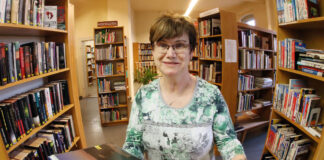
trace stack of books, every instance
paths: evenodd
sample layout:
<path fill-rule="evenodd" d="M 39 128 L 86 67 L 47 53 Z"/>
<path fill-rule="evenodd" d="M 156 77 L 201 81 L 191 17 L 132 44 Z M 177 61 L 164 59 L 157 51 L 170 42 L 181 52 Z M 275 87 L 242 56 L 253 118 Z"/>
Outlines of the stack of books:
<path fill-rule="evenodd" d="M 119 82 L 114 82 L 114 90 L 126 90 L 126 82 L 124 81 L 117 81 Z"/>
<path fill-rule="evenodd" d="M 273 80 L 271 78 L 261 77 L 255 77 L 255 87 L 258 88 L 262 88 L 269 87 L 273 86 Z"/>

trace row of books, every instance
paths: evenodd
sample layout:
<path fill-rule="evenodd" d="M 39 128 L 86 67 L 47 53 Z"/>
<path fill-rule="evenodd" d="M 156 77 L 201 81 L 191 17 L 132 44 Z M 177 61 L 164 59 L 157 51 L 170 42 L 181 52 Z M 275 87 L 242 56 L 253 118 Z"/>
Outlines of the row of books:
<path fill-rule="evenodd" d="M 155 73 L 157 73 L 157 69 L 153 61 L 147 61 L 145 62 L 136 62 L 135 64 L 136 70 L 137 70 L 141 73 L 142 73 L 147 69 L 149 69 Z"/>
<path fill-rule="evenodd" d="M 142 61 L 153 61 L 154 59 L 153 60 L 153 55 L 139 55 L 139 60 Z"/>
<path fill-rule="evenodd" d="M 119 93 L 107 93 L 109 94 L 104 94 L 100 95 L 99 100 L 99 104 L 101 108 L 106 108 L 115 106 L 119 106 Z"/>
<path fill-rule="evenodd" d="M 109 47 L 103 48 L 98 48 L 94 49 L 96 50 L 96 60 L 112 60 L 118 58 L 124 58 L 124 55 L 123 46 L 114 46 L 110 45 Z"/>
<path fill-rule="evenodd" d="M 252 102 L 254 98 L 254 94 L 247 94 L 240 92 L 239 95 L 239 99 L 237 112 L 240 112 L 250 110 L 252 109 Z"/>
<path fill-rule="evenodd" d="M 191 60 L 189 63 L 189 70 L 191 70 L 198 71 L 199 69 L 199 64 L 198 60 Z"/>
<path fill-rule="evenodd" d="M 116 32 L 114 31 L 109 30 L 111 29 L 102 29 L 101 31 L 97 31 L 95 34 L 95 44 L 113 43 L 118 41 L 115 40 L 117 40 L 116 37 Z"/>
<path fill-rule="evenodd" d="M 0 23 L 6 23 L 21 24 L 34 26 L 47 27 L 56 28 L 60 29 L 65 30 L 65 10 L 64 6 L 45 6 L 45 0 L 38 0 L 40 1 L 34 0 L 0 0 Z"/>
<path fill-rule="evenodd" d="M 258 48 L 263 49 L 270 50 L 272 49 L 270 39 L 270 37 L 261 36 L 251 30 L 239 30 L 238 33 L 239 46 L 242 47 L 254 48 Z"/>
<path fill-rule="evenodd" d="M 106 123 L 118 120 L 122 120 L 127 118 L 127 117 L 124 113 L 123 115 L 119 109 L 113 109 L 111 110 L 103 110 L 100 112 L 101 116 L 101 118 L 102 122 Z"/>
<path fill-rule="evenodd" d="M 240 69 L 271 69 L 275 68 L 276 64 L 276 56 L 274 55 L 273 57 L 263 51 L 257 51 L 242 49 L 240 49 L 239 52 L 239 65 Z"/>
<path fill-rule="evenodd" d="M 301 40 L 288 38 L 280 42 L 279 53 L 280 60 L 279 61 L 279 66 L 281 67 L 298 70 L 308 73 L 323 77 L 324 75 L 324 51 L 322 50 L 310 49 L 306 49 L 306 45 Z"/>
<path fill-rule="evenodd" d="M 21 146 L 10 153 L 9 156 L 12 159 L 16 159 L 33 160 L 31 159 L 47 160 L 50 155 L 62 153 L 66 151 L 71 147 L 74 140 L 76 136 L 73 121 L 72 115 L 66 114 L 68 115 L 63 115 L 52 122 L 49 126 L 44 129 L 40 130 L 36 135 L 30 138 L 25 142 Z"/>
<path fill-rule="evenodd" d="M 320 15 L 319 4 L 319 0 L 277 0 L 277 8 L 278 20 L 279 24 L 283 23 L 292 22 L 294 21 L 306 19 L 314 17 L 319 17 Z"/>
<path fill-rule="evenodd" d="M 274 108 L 284 114 L 289 118 L 304 127 L 312 127 L 312 126 L 316 127 L 318 122 L 319 116 L 320 118 L 321 107 L 319 106 L 321 97 L 316 94 L 316 90 L 312 88 L 307 88 L 306 84 L 304 81 L 297 79 L 289 79 L 289 84 L 276 84 L 276 91 L 275 89 L 276 94 L 274 102 L 275 103 Z"/>
<path fill-rule="evenodd" d="M 238 91 L 250 90 L 255 88 L 254 85 L 254 76 L 252 75 L 247 75 L 241 74 L 239 75 L 238 84 Z"/>
<path fill-rule="evenodd" d="M 37 89 L 31 91 L 8 99 L 0 102 L 0 113 L 1 111 L 0 120 L 1 126 L 0 124 L 1 135 L 7 150 L 8 148 L 14 144 L 16 144 L 21 138 L 30 133 L 33 128 L 37 127 L 43 124 L 56 114 L 60 112 L 64 107 L 66 105 L 70 104 L 68 88 L 66 80 L 59 80 L 61 81 L 56 81 Z"/>
<path fill-rule="evenodd" d="M 266 144 L 272 153 L 276 155 L 278 159 L 288 160 L 303 159 L 308 159 L 308 154 L 310 150 L 311 143 L 310 139 L 303 137 L 302 134 L 296 133 L 294 128 L 289 125 L 290 124 L 282 123 L 281 124 L 280 119 L 273 119 L 271 123 L 270 130 L 268 136 L 267 142 Z"/>
<path fill-rule="evenodd" d="M 3 85 L 34 76 L 62 69 L 66 67 L 65 50 L 65 44 L 56 42 L 34 42 L 21 44 L 20 42 L 14 42 L 10 43 L 0 43 L 0 66 L 1 64 L 0 72 L 0 76 L 1 80 L 0 85 Z"/>
<path fill-rule="evenodd" d="M 143 50 L 144 49 L 140 50 L 139 54 L 140 52 L 140 55 L 152 55 L 152 50 L 151 49 Z"/>
<path fill-rule="evenodd" d="M 139 47 L 141 47 L 138 49 L 145 50 L 152 50 L 152 45 L 149 43 L 141 43 Z"/>
<path fill-rule="evenodd" d="M 220 19 L 212 18 L 211 19 L 203 20 L 199 22 L 199 36 L 207 36 L 221 34 L 221 28 Z"/>
<path fill-rule="evenodd" d="M 112 63 L 105 63 L 99 62 L 101 63 L 97 63 L 97 75 L 100 76 L 104 76 L 118 74 L 124 74 L 125 70 L 124 69 L 124 63 L 120 62 L 115 63 L 115 66 L 116 68 L 114 72 L 114 64 Z"/>
<path fill-rule="evenodd" d="M 199 45 L 199 50 L 200 58 L 202 58 L 221 59 L 222 55 L 222 46 L 221 41 L 205 40 L 206 41 L 201 41 Z"/>
<path fill-rule="evenodd" d="M 104 79 L 98 79 L 98 86 L 99 92 L 109 92 L 113 91 L 126 90 L 126 85 L 125 81 L 118 81 L 112 82 L 108 80 Z"/>
<path fill-rule="evenodd" d="M 211 82 L 217 83 L 221 83 L 221 75 L 222 71 L 221 67 L 221 63 L 217 62 L 213 62 L 215 63 L 207 64 L 201 64 L 200 67 L 200 77 L 205 80 Z"/>

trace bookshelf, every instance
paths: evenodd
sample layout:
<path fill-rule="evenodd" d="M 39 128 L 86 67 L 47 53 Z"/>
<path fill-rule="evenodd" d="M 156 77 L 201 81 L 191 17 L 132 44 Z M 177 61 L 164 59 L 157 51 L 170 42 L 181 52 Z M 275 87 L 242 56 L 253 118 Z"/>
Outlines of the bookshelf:
<path fill-rule="evenodd" d="M 306 49 L 317 49 L 324 50 L 324 48 L 322 44 L 324 31 L 323 32 L 324 12 L 324 3 L 320 2 L 319 4 L 320 12 L 320 17 L 305 19 L 286 23 L 282 23 L 277 25 L 278 37 L 278 42 L 283 40 L 287 38 L 292 38 L 302 40 L 306 45 Z M 290 79 L 298 79 L 303 80 L 306 84 L 306 88 L 312 88 L 316 90 L 316 94 L 320 96 L 320 100 L 318 105 L 321 109 L 321 113 L 319 117 L 318 124 L 323 124 L 324 120 L 323 114 L 324 98 L 324 78 L 322 77 L 307 73 L 301 71 L 296 69 L 286 68 L 280 66 L 277 71 L 276 84 L 288 84 Z M 320 132 L 321 138 L 313 136 L 304 126 L 299 123 L 297 123 L 289 117 L 286 116 L 286 114 L 280 111 L 276 109 L 272 109 L 271 114 L 270 120 L 279 119 L 284 123 L 288 124 L 294 128 L 296 133 L 301 134 L 303 138 L 310 139 L 309 153 L 305 159 L 313 160 L 322 159 L 324 158 L 324 152 L 323 154 L 324 145 L 323 132 Z M 269 153 L 278 159 L 269 147 L 265 146 L 263 151 L 263 155 Z M 266 143 L 269 140 L 270 126 L 268 132 Z M 275 6 L 274 9 L 277 17 L 277 9 Z M 277 62 L 282 60 L 278 55 Z"/>
<path fill-rule="evenodd" d="M 95 50 L 95 67 L 96 72 L 98 101 L 100 114 L 101 124 L 103 126 L 109 126 L 123 124 L 127 124 L 129 116 L 128 105 L 128 99 L 129 91 L 128 87 L 127 66 L 126 46 L 124 34 L 124 29 L 121 25 L 117 27 L 102 27 L 94 28 Z"/>
<path fill-rule="evenodd" d="M 86 62 L 87 68 L 86 66 L 87 78 L 88 86 L 94 85 L 96 81 L 95 76 L 95 62 L 94 47 L 93 47 L 90 45 L 86 45 L 85 48 L 86 58 Z"/>
<path fill-rule="evenodd" d="M 30 133 L 23 137 L 13 145 L 6 150 L 2 137 L 0 137 L 0 159 L 9 159 L 9 153 L 13 152 L 16 148 L 20 147 L 40 130 L 48 126 L 50 123 L 59 118 L 66 113 L 71 114 L 73 118 L 73 123 L 76 135 L 71 146 L 67 151 L 76 148 L 85 148 L 86 144 L 82 121 L 77 84 L 75 83 L 77 80 L 76 75 L 74 44 L 73 32 L 74 32 L 74 4 L 69 0 L 56 1 L 52 0 L 46 0 L 45 5 L 50 5 L 63 6 L 65 11 L 65 22 L 66 30 L 62 30 L 44 27 L 18 24 L 0 23 L 0 39 L 6 41 L 6 37 L 10 36 L 13 40 L 11 41 L 19 41 L 22 39 L 26 39 L 26 36 L 31 37 L 30 39 L 40 39 L 39 41 L 65 42 L 65 57 L 66 64 L 65 68 L 50 72 L 36 75 L 7 84 L 0 87 L 1 94 L 0 97 L 8 94 L 11 95 L 11 92 L 16 92 L 12 89 L 22 86 L 36 83 L 36 81 L 41 81 L 43 85 L 47 82 L 63 79 L 67 81 L 69 93 L 69 99 L 70 103 L 69 105 L 65 105 L 63 109 L 48 120 L 43 124 L 38 127 L 33 128 Z M 22 90 L 23 93 L 30 90 Z"/>
<path fill-rule="evenodd" d="M 198 51 L 198 58 L 199 70 L 198 75 L 209 82 L 217 86 L 221 91 L 228 105 L 230 114 L 233 121 L 235 120 L 234 118 L 236 111 L 236 101 L 233 101 L 233 97 L 236 97 L 237 93 L 237 89 L 232 85 L 237 83 L 237 78 L 233 78 L 238 76 L 237 72 L 238 68 L 238 63 L 229 63 L 225 61 L 225 50 L 226 52 L 225 44 L 225 40 L 229 39 L 232 40 L 237 40 L 237 29 L 236 14 L 222 10 L 220 12 L 204 17 L 198 18 L 198 28 L 199 38 L 197 53 Z M 214 30 L 212 29 L 213 27 L 207 27 L 207 24 L 211 25 L 214 21 Z M 210 71 L 212 74 L 210 78 L 208 75 Z M 210 69 L 212 68 L 212 71 Z"/>
<path fill-rule="evenodd" d="M 156 66 L 155 66 L 153 57 L 152 52 L 153 49 L 150 43 L 144 43 L 134 42 L 133 45 L 134 68 L 134 72 L 136 72 L 137 69 L 140 73 L 143 73 L 145 69 L 150 69 L 154 72 L 157 73 L 157 71 Z"/>
<path fill-rule="evenodd" d="M 241 140 L 243 142 L 248 131 L 252 129 L 263 127 L 269 124 L 270 110 L 272 106 L 272 102 L 276 69 L 275 65 L 276 53 L 275 45 L 276 41 L 276 32 L 262 28 L 238 22 L 237 24 L 238 30 L 238 40 L 239 44 L 238 51 L 239 66 L 238 73 L 238 94 L 236 116 L 235 124 L 236 128 L 236 132 L 242 135 Z M 264 78 L 267 78 L 267 83 L 265 83 Z M 258 81 L 264 82 L 262 84 Z"/>

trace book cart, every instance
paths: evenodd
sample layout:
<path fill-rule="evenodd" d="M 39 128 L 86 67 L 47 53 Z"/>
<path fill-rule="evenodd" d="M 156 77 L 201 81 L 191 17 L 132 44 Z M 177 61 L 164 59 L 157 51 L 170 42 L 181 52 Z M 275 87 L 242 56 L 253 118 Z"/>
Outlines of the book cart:
<path fill-rule="evenodd" d="M 71 114 L 73 118 L 75 134 L 74 139 L 70 147 L 65 151 L 67 152 L 75 148 L 85 148 L 86 144 L 83 127 L 78 93 L 77 84 L 75 61 L 74 42 L 74 37 L 73 33 L 74 29 L 74 4 L 69 0 L 56 1 L 54 0 L 46 0 L 44 5 L 49 5 L 64 6 L 65 14 L 65 20 L 66 30 L 62 30 L 44 27 L 10 23 L 0 23 L 0 37 L 3 42 L 5 37 L 13 37 L 17 41 L 22 41 L 26 40 L 26 36 L 32 39 L 39 39 L 43 42 L 65 42 L 65 47 L 66 65 L 64 69 L 52 70 L 46 73 L 41 73 L 19 80 L 0 86 L 0 91 L 4 91 L 7 92 L 0 96 L 4 96 L 10 92 L 14 92 L 12 88 L 18 87 L 33 83 L 36 80 L 45 82 L 43 83 L 59 80 L 66 80 L 68 85 L 69 97 L 70 104 L 64 106 L 62 110 L 55 114 L 44 123 L 37 127 L 31 129 L 29 133 L 22 135 L 18 141 L 7 149 L 6 148 L 2 136 L 0 139 L 0 159 L 9 159 L 9 154 L 18 148 L 23 146 L 25 142 L 35 135 L 41 130 L 48 126 L 54 121 L 64 114 Z M 23 92 L 28 92 L 29 90 Z"/>
<path fill-rule="evenodd" d="M 129 93 L 127 71 L 127 59 L 125 39 L 124 34 L 123 27 L 119 26 L 120 27 L 99 27 L 94 29 L 95 49 L 95 55 L 97 87 L 98 99 L 101 122 L 102 126 L 108 126 L 122 124 L 127 124 L 129 116 L 128 105 L 128 97 Z"/>

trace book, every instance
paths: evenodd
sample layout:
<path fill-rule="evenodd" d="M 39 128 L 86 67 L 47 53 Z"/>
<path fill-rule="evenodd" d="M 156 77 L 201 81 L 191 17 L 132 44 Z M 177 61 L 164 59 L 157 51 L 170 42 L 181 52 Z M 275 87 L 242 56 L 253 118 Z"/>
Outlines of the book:
<path fill-rule="evenodd" d="M 66 30 L 66 26 L 65 21 L 66 17 L 65 19 L 65 7 L 63 6 L 58 6 L 57 9 L 57 28 L 62 30 Z"/>
<path fill-rule="evenodd" d="M 44 9 L 44 27 L 48 27 L 57 29 L 57 6 L 45 6 Z"/>

